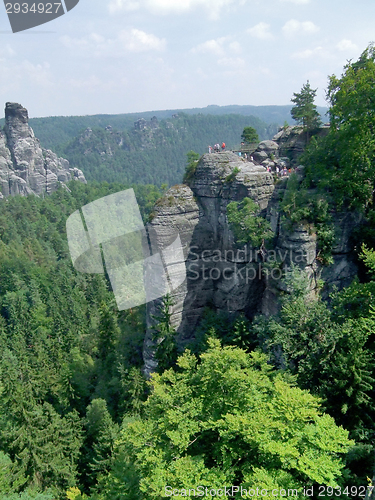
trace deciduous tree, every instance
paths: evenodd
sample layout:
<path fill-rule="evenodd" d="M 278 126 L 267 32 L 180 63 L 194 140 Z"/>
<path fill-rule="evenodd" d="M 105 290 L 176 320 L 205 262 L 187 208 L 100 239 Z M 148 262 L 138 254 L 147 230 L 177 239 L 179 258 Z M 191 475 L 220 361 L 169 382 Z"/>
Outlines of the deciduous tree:
<path fill-rule="evenodd" d="M 337 486 L 343 467 L 340 457 L 353 445 L 348 439 L 348 432 L 336 425 L 330 416 L 321 414 L 318 400 L 307 392 L 292 386 L 269 366 L 265 356 L 257 352 L 249 354 L 240 349 L 231 347 L 221 348 L 218 340 L 212 340 L 209 348 L 198 360 L 188 352 L 178 359 L 178 370 L 166 370 L 162 375 L 154 375 L 151 381 L 152 392 L 145 404 L 145 418 L 124 423 L 119 442 L 118 454 L 112 472 L 106 480 L 103 498 L 159 499 L 165 496 L 164 486 L 168 485 L 187 490 L 201 485 L 211 488 L 220 487 L 224 484 L 241 485 L 246 488 L 270 488 L 291 487 L 298 488 L 315 483 Z M 118 479 L 125 476 L 130 477 L 127 484 Z"/>

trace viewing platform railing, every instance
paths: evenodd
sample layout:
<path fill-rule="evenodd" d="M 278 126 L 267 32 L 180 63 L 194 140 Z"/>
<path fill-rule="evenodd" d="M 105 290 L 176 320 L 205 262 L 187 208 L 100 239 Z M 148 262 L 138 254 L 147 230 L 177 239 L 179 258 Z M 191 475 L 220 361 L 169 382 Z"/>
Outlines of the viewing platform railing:
<path fill-rule="evenodd" d="M 240 144 L 233 147 L 232 150 L 234 152 L 241 152 L 242 154 L 246 153 L 251 155 L 254 153 L 258 146 L 258 143 L 243 143 L 245 144 Z"/>

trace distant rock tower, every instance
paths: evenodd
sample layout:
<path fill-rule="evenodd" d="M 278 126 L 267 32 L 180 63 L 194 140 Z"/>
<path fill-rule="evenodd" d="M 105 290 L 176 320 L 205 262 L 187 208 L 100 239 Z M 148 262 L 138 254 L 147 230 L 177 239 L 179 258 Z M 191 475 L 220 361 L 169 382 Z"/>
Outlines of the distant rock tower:
<path fill-rule="evenodd" d="M 20 104 L 7 102 L 5 109 L 5 126 L 0 132 L 0 197 L 19 194 L 24 195 L 32 194 L 39 195 L 54 192 L 59 184 L 64 184 L 73 178 L 82 182 L 87 183 L 81 170 L 71 168 L 67 159 L 58 158 L 56 154 L 49 150 L 43 149 L 28 123 L 28 111 Z"/>

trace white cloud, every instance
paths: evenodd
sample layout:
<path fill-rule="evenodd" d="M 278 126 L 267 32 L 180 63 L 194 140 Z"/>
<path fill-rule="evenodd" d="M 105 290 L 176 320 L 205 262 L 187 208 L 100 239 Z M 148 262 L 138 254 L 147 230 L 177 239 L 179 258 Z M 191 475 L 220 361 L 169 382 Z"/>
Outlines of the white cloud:
<path fill-rule="evenodd" d="M 323 47 L 319 46 L 313 49 L 307 49 L 302 51 L 296 52 L 290 57 L 293 59 L 308 59 L 317 55 L 320 57 L 323 55 L 324 51 L 323 52 Z"/>
<path fill-rule="evenodd" d="M 54 89 L 54 84 L 50 66 L 48 62 L 44 62 L 36 64 L 28 60 L 24 60 L 20 62 L 2 60 L 2 70 L 0 76 L 0 92 L 11 96 L 14 92 L 18 92 L 25 84 L 29 93 L 36 89 L 44 91 L 47 89 Z"/>
<path fill-rule="evenodd" d="M 139 52 L 143 51 L 154 50 L 159 51 L 164 49 L 166 43 L 165 39 L 161 39 L 152 34 L 147 33 L 143 31 L 136 29 L 132 29 L 128 31 L 126 30 L 121 31 L 118 38 L 123 44 L 126 50 L 133 52 Z"/>
<path fill-rule="evenodd" d="M 221 8 L 234 4 L 243 5 L 249 0 L 111 0 L 109 4 L 110 13 L 114 14 L 120 11 L 133 11 L 135 10 L 150 11 L 157 14 L 181 14 L 196 8 L 203 8 L 207 10 L 210 18 L 217 19 L 220 15 Z"/>
<path fill-rule="evenodd" d="M 299 20 L 291 19 L 285 23 L 282 29 L 283 33 L 286 38 L 291 38 L 297 35 L 308 34 L 313 34 L 319 31 L 319 27 L 316 26 L 313 22 L 309 21 L 300 22 Z"/>
<path fill-rule="evenodd" d="M 52 77 L 50 69 L 50 65 L 47 61 L 41 64 L 35 64 L 29 61 L 23 61 L 21 66 L 24 73 L 31 82 L 38 85 L 43 86 L 52 86 L 53 84 Z"/>
<path fill-rule="evenodd" d="M 230 37 L 220 37 L 220 38 L 209 40 L 198 45 L 191 50 L 192 53 L 215 54 L 214 55 L 222 57 L 226 55 L 228 56 L 228 52 L 239 54 L 242 50 L 240 43 L 236 41 L 230 41 Z"/>
<path fill-rule="evenodd" d="M 310 3 L 310 0 L 280 0 L 283 2 L 287 2 L 292 3 L 296 5 L 304 5 Z"/>
<path fill-rule="evenodd" d="M 339 51 L 343 51 L 347 52 L 350 51 L 354 51 L 358 50 L 358 48 L 356 44 L 355 44 L 350 40 L 346 39 L 342 39 L 336 46 L 336 47 Z"/>
<path fill-rule="evenodd" d="M 147 33 L 141 30 L 132 28 L 134 29 L 123 30 L 119 32 L 115 38 L 106 38 L 101 35 L 94 33 L 82 38 L 74 38 L 67 36 L 60 37 L 60 40 L 65 47 L 86 54 L 89 52 L 96 56 L 108 56 L 117 57 L 122 55 L 126 52 L 133 53 L 149 51 L 160 51 L 164 49 L 166 44 L 165 39 L 161 39 L 151 33 Z"/>
<path fill-rule="evenodd" d="M 109 5 L 109 9 L 110 13 L 116 13 L 123 10 L 126 11 L 131 11 L 138 10 L 140 7 L 140 3 L 139 1 L 127 0 L 111 0 L 110 4 Z"/>
<path fill-rule="evenodd" d="M 212 53 L 220 56 L 224 54 L 225 52 L 223 47 L 224 43 L 227 39 L 227 37 L 221 37 L 221 38 L 209 40 L 200 44 L 194 48 L 192 50 L 193 53 Z"/>
<path fill-rule="evenodd" d="M 82 89 L 86 92 L 104 91 L 108 92 L 113 91 L 117 91 L 119 87 L 123 86 L 127 83 L 126 79 L 120 78 L 118 82 L 112 80 L 102 79 L 95 75 L 92 75 L 79 78 L 72 78 L 67 81 L 69 88 Z"/>
<path fill-rule="evenodd" d="M 239 57 L 233 58 L 227 57 L 223 57 L 225 58 L 222 58 L 217 61 L 218 65 L 223 67 L 223 69 L 231 69 L 233 68 L 239 70 L 245 67 L 245 60 Z"/>
<path fill-rule="evenodd" d="M 242 48 L 239 42 L 234 41 L 229 44 L 229 49 L 235 53 L 239 53 L 242 52 Z"/>
<path fill-rule="evenodd" d="M 263 40 L 270 40 L 274 38 L 271 32 L 270 31 L 270 25 L 266 23 L 262 22 L 259 23 L 253 27 L 247 30 L 248 33 L 254 37 Z"/>
<path fill-rule="evenodd" d="M 9 44 L 6 44 L 4 47 L 0 48 L 0 57 L 2 58 L 7 57 L 11 57 L 17 54 Z"/>

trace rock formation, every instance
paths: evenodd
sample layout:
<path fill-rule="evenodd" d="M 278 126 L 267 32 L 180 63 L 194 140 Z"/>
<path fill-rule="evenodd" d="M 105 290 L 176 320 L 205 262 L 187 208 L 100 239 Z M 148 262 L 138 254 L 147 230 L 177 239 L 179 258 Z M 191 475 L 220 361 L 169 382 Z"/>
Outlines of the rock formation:
<path fill-rule="evenodd" d="M 288 126 L 280 129 L 273 139 L 278 144 L 280 157 L 288 157 L 290 162 L 294 166 L 298 165 L 298 159 L 305 149 L 307 142 L 307 135 L 302 126 Z M 313 135 L 319 137 L 325 136 L 329 130 L 329 124 L 324 124 L 319 130 L 315 131 Z"/>
<path fill-rule="evenodd" d="M 281 222 L 280 204 L 287 186 L 288 177 L 284 177 L 275 184 L 273 174 L 265 167 L 289 162 L 284 141 L 282 153 L 286 158 L 280 157 L 279 137 L 275 137 L 275 141 L 262 141 L 253 156 L 253 161 L 246 161 L 232 152 L 206 154 L 200 159 L 188 185 L 173 186 L 157 203 L 148 230 L 157 244 L 154 250 L 166 248 L 179 232 L 184 249 L 186 281 L 171 293 L 173 304 L 171 321 L 177 332 L 177 345 L 181 350 L 194 336 L 195 329 L 206 307 L 229 313 L 244 313 L 249 319 L 259 312 L 268 315 L 277 313 L 280 293 L 285 287 L 281 279 L 283 272 L 293 263 L 304 269 L 310 278 L 311 295 L 315 295 L 320 279 L 324 280 L 328 289 L 335 285 L 340 289 L 350 283 L 358 270 L 351 256 L 350 233 L 359 220 L 354 214 L 336 214 L 334 219 L 338 243 L 333 250 L 333 265 L 323 266 L 319 259 L 316 234 L 311 232 L 310 228 L 300 225 L 290 233 Z M 239 249 L 227 219 L 227 206 L 229 202 L 241 200 L 250 196 L 259 206 L 261 215 L 269 220 L 274 234 L 274 244 L 271 250 L 255 248 L 248 244 Z M 153 337 L 153 330 L 161 299 L 147 304 L 147 317 L 148 329 L 144 344 L 145 373 L 149 374 L 157 367 L 154 355 L 156 346 Z M 299 167 L 296 173 L 301 175 L 304 167 Z"/>
<path fill-rule="evenodd" d="M 0 132 L 0 197 L 19 194 L 24 195 L 33 194 L 40 195 L 53 192 L 59 183 L 64 184 L 73 178 L 82 182 L 86 182 L 83 172 L 76 168 L 70 168 L 68 161 L 62 158 L 58 158 L 56 154 L 51 151 L 42 148 L 39 141 L 34 135 L 33 131 L 28 124 L 28 111 L 18 103 L 6 103 L 5 114 L 5 126 Z"/>

